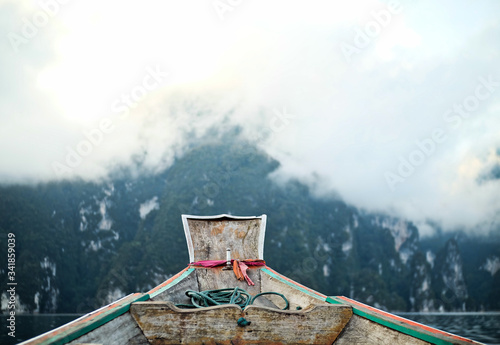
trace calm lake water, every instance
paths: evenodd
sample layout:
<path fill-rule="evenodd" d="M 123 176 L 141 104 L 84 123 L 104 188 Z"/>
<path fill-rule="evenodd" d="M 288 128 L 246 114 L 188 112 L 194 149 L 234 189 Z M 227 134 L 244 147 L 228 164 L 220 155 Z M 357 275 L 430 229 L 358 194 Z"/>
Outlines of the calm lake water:
<path fill-rule="evenodd" d="M 398 313 L 400 316 L 459 335 L 490 345 L 500 345 L 500 313 L 428 313 L 424 314 L 420 313 Z M 64 324 L 77 318 L 81 315 L 71 314 L 47 314 L 43 315 L 16 315 L 16 339 L 8 336 L 6 316 L 1 314 L 0 319 L 1 331 L 0 338 L 0 344 L 5 345 L 16 344 Z"/>
<path fill-rule="evenodd" d="M 500 312 L 493 313 L 397 313 L 402 317 L 427 325 L 455 334 L 490 345 L 500 345 Z"/>

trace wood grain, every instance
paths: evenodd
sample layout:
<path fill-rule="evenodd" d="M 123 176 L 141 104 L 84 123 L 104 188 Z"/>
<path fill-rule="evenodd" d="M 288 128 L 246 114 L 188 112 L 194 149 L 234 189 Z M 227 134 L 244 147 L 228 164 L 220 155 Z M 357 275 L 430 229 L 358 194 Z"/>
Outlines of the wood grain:
<path fill-rule="evenodd" d="M 190 344 L 194 345 L 211 344 L 332 344 L 352 316 L 352 308 L 344 305 L 329 305 L 313 306 L 305 310 L 297 311 L 284 311 L 267 307 L 249 306 L 243 311 L 238 306 L 232 305 L 219 306 L 192 310 L 178 309 L 170 302 L 139 302 L 131 305 L 131 313 L 148 340 L 152 345 L 181 344 Z M 252 323 L 245 327 L 238 326 L 237 321 L 240 317 L 244 317 Z"/>

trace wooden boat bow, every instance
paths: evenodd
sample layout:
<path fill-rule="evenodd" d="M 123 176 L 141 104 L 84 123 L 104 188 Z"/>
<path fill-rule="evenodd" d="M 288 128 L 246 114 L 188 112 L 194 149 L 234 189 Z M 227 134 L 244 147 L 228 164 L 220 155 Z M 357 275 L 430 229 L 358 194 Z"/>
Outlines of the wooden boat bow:
<path fill-rule="evenodd" d="M 248 279 L 239 280 L 231 268 L 227 269 L 225 264 L 230 258 L 233 262 L 264 259 L 264 240 L 267 219 L 266 215 L 254 217 L 238 217 L 224 214 L 215 216 L 202 216 L 182 215 L 191 265 L 146 293 L 133 294 L 47 333 L 22 343 L 26 345 L 45 344 L 115 344 L 119 345 L 208 344 L 387 344 L 395 345 L 410 344 L 420 345 L 429 344 L 449 345 L 480 344 L 474 341 L 438 330 L 391 314 L 342 296 L 327 296 L 306 287 L 284 276 L 265 265 L 249 266 L 245 271 L 253 285 L 249 284 Z M 283 301 L 278 296 L 266 295 L 243 309 L 235 303 L 194 309 L 181 309 L 175 305 L 190 303 L 190 298 L 186 294 L 186 290 L 201 291 L 228 288 L 243 288 L 254 296 L 262 292 L 273 291 L 283 294 L 289 300 L 290 310 L 281 310 Z M 195 263 L 206 260 L 223 262 L 213 267 L 206 267 Z M 231 255 L 228 259 L 228 247 Z"/>

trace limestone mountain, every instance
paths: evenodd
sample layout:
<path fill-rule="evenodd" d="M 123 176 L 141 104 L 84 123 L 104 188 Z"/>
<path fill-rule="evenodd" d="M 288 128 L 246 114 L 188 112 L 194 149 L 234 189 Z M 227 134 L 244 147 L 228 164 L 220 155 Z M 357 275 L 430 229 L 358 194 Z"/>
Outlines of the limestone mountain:
<path fill-rule="evenodd" d="M 307 186 L 297 181 L 278 183 L 272 176 L 280 164 L 249 143 L 233 140 L 221 144 L 207 143 L 192 146 L 166 170 L 157 174 L 141 172 L 140 158 L 134 168 L 117 168 L 105 182 L 63 181 L 35 185 L 13 185 L 0 187 L 0 246 L 6 249 L 8 232 L 16 235 L 16 273 L 19 307 L 30 312 L 87 312 L 132 292 L 148 290 L 188 265 L 187 249 L 180 214 L 211 215 L 225 213 L 236 215 L 268 215 L 264 257 L 268 265 L 295 280 L 328 295 L 344 295 L 383 309 L 407 311 L 500 309 L 500 242 L 498 238 L 471 237 L 451 235 L 420 239 L 418 228 L 410 222 L 390 215 L 368 213 L 344 202 L 337 196 L 316 198 Z M 0 283 L 7 284 L 6 255 L 0 258 Z M 6 293 L 2 297 L 2 310 L 6 309 Z"/>

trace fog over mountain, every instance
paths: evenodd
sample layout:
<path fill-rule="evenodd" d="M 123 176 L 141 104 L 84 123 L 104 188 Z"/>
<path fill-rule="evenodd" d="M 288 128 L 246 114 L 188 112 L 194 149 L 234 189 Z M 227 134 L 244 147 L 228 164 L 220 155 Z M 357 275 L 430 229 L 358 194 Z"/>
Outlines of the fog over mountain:
<path fill-rule="evenodd" d="M 442 233 L 422 239 L 415 224 L 387 214 L 365 212 L 336 198 L 318 198 L 311 195 L 311 189 L 296 179 L 278 186 L 270 177 L 281 165 L 251 143 L 241 140 L 238 129 L 223 136 L 214 131 L 201 140 L 205 144 L 193 144 L 163 173 L 134 175 L 128 168 L 114 170 L 107 182 L 97 183 L 78 180 L 43 183 L 34 186 L 20 185 L 0 186 L 0 246 L 10 233 L 16 240 L 16 275 L 18 299 L 16 310 L 26 312 L 57 312 L 61 313 L 88 312 L 136 291 L 146 292 L 186 267 L 189 260 L 180 214 L 212 215 L 217 214 L 267 214 L 264 256 L 267 264 L 290 278 L 328 295 L 343 295 L 385 310 L 412 311 L 483 311 L 500 310 L 500 236 L 474 236 L 463 233 Z M 8 311 L 9 293 L 5 290 L 0 296 L 0 312 Z M 0 269 L 0 284 L 7 285 L 9 277 L 6 269 Z M 137 156 L 135 164 L 140 171 L 144 156 Z M 0 257 L 0 267 L 7 267 L 7 255 Z"/>
<path fill-rule="evenodd" d="M 135 173 L 164 171 L 197 140 L 241 129 L 241 137 L 256 145 L 281 164 L 271 177 L 280 184 L 295 178 L 309 186 L 316 196 L 338 195 L 347 203 L 372 212 L 383 212 L 415 222 L 421 235 L 432 234 L 436 228 L 486 233 L 500 228 L 500 44 L 500 3 L 494 0 L 477 2 L 388 1 L 326 2 L 205 1 L 195 4 L 148 1 L 132 4 L 115 1 L 100 2 L 28 1 L 0 0 L 0 75 L 0 182 L 4 184 L 31 183 L 80 178 L 99 182 L 118 166 L 141 166 Z"/>

